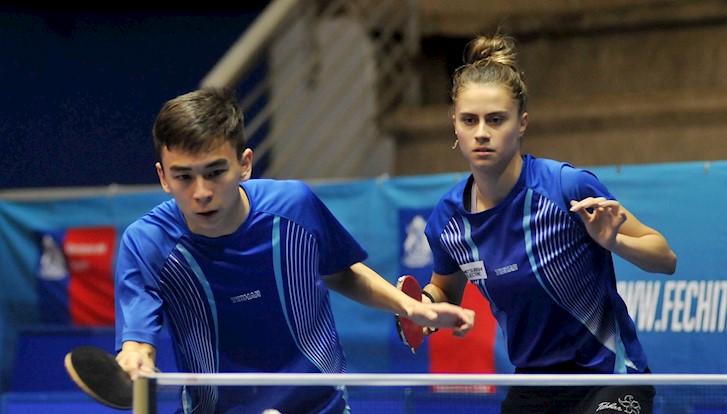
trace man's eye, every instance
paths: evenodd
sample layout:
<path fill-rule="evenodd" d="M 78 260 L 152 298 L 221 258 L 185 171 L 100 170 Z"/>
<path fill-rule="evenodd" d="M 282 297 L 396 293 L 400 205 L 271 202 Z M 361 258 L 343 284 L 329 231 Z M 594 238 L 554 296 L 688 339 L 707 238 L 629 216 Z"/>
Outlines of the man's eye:
<path fill-rule="evenodd" d="M 181 175 L 174 176 L 175 179 L 181 181 L 186 181 L 190 179 L 190 176 L 185 174 L 181 174 Z"/>
<path fill-rule="evenodd" d="M 221 175 L 225 173 L 227 171 L 223 169 L 217 169 L 219 170 L 214 170 L 209 173 L 208 176 L 211 177 L 216 177 Z"/>

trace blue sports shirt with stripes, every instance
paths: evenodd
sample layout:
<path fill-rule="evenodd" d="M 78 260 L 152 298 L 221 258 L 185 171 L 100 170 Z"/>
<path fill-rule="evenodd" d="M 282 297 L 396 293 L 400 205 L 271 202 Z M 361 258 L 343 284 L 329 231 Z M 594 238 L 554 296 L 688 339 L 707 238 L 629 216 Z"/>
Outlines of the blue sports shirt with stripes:
<path fill-rule="evenodd" d="M 433 253 L 433 271 L 442 275 L 450 275 L 461 270 L 487 300 L 504 336 L 510 360 L 518 372 L 572 372 L 621 373 L 644 372 L 647 367 L 647 360 L 624 302 L 618 293 L 611 253 L 596 243 L 588 234 L 579 216 L 569 211 L 569 201 L 593 197 L 615 199 L 593 173 L 561 162 L 536 158 L 526 153 L 519 179 L 506 198 L 493 208 L 473 215 L 469 210 L 472 175 L 457 184 L 439 201 L 430 218 L 425 231 Z"/>
<path fill-rule="evenodd" d="M 328 291 L 320 275 L 335 273 L 365 259 L 368 255 L 313 192 L 303 182 L 255 179 L 240 183 L 250 201 L 250 213 L 238 230 L 226 237 L 210 238 L 191 233 L 174 199 L 162 203 L 128 227 L 122 236 L 117 263 L 116 282 L 116 348 L 128 340 L 155 344 L 163 323 L 168 325 L 179 370 L 183 372 L 204 373 L 239 372 L 342 373 L 346 371 L 346 363 L 335 325 Z M 268 408 L 275 408 L 284 413 L 346 413 L 348 408 L 345 387 L 233 387 L 197 386 L 183 389 L 181 413 L 258 413 Z"/>

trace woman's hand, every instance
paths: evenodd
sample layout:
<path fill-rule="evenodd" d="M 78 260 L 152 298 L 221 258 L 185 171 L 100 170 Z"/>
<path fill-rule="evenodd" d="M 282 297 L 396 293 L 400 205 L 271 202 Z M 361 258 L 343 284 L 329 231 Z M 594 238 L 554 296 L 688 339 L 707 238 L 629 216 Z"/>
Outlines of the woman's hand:
<path fill-rule="evenodd" d="M 601 197 L 595 198 L 589 197 L 579 201 L 572 200 L 570 211 L 575 212 L 579 215 L 583 222 L 589 235 L 600 245 L 610 251 L 612 251 L 616 243 L 616 238 L 622 225 L 624 224 L 627 218 L 627 214 L 618 201 L 611 200 Z"/>

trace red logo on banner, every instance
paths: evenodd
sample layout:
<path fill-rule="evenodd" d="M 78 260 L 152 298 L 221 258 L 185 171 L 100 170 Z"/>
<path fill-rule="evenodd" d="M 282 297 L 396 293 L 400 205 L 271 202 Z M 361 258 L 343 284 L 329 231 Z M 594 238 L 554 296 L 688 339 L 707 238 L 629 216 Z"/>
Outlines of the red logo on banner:
<path fill-rule="evenodd" d="M 68 292 L 71 321 L 74 326 L 105 326 L 114 324 L 114 300 L 113 265 L 116 237 L 116 229 L 112 227 L 96 227 L 94 228 L 72 228 L 67 230 L 63 243 L 63 250 L 66 256 L 70 277 Z"/>

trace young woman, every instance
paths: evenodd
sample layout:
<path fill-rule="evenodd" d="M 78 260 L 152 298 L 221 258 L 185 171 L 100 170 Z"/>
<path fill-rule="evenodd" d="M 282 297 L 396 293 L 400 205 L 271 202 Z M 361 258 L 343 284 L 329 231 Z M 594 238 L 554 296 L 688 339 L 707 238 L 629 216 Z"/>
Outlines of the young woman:
<path fill-rule="evenodd" d="M 434 261 L 431 282 L 423 289 L 436 302 L 460 303 L 467 282 L 473 283 L 488 301 L 506 339 L 509 356 L 518 373 L 606 373 L 623 374 L 648 372 L 647 359 L 625 305 L 617 291 L 612 258 L 612 252 L 646 271 L 669 274 L 675 272 L 676 258 L 662 234 L 642 223 L 622 206 L 594 174 L 565 163 L 521 154 L 521 142 L 528 124 L 526 85 L 517 65 L 514 39 L 501 35 L 475 38 L 465 49 L 465 63 L 454 72 L 452 93 L 455 142 L 470 166 L 471 175 L 456 185 L 440 200 L 427 224 L 426 233 L 433 252 Z M 654 389 L 646 386 L 597 387 L 511 387 L 502 405 L 502 413 L 586 413 L 639 407 L 641 414 L 651 413 Z"/>

